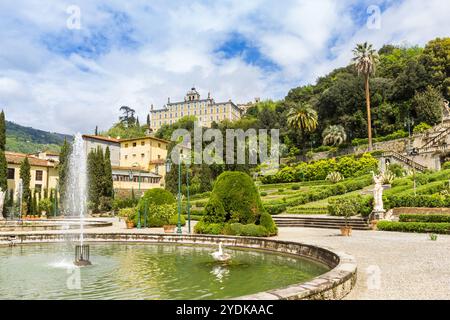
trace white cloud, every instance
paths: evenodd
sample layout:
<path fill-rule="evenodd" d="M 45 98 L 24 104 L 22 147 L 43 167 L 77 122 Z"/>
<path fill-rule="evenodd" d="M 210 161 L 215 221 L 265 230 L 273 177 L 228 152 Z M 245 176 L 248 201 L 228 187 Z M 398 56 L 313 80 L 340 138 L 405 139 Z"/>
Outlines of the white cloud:
<path fill-rule="evenodd" d="M 219 101 L 231 99 L 236 102 L 246 102 L 258 96 L 262 98 L 283 98 L 290 88 L 314 80 L 334 68 L 348 63 L 355 43 L 368 40 L 378 47 L 387 42 L 421 44 L 437 36 L 448 36 L 450 30 L 447 14 L 449 6 L 445 1 L 433 0 L 425 2 L 417 0 L 393 1 L 374 0 L 363 3 L 355 0 L 335 1 L 287 0 L 282 3 L 265 0 L 237 1 L 152 1 L 136 0 L 131 2 L 98 0 L 94 1 L 80 0 L 82 30 L 66 32 L 66 9 L 72 2 L 45 3 L 35 0 L 18 0 L 13 3 L 0 2 L 0 38 L 3 48 L 0 52 L 0 106 L 6 109 L 8 119 L 27 125 L 59 132 L 92 131 L 96 125 L 105 130 L 117 119 L 119 106 L 126 105 L 136 108 L 143 122 L 151 103 L 160 108 L 169 96 L 174 100 L 182 99 L 186 91 L 194 84 L 204 97 L 208 91 Z M 266 59 L 278 65 L 278 70 L 262 68 L 248 61 L 244 55 L 226 58 L 214 52 L 234 34 L 239 34 Z M 109 49 L 93 56 L 80 54 L 74 47 L 71 54 L 49 50 L 42 40 L 55 35 L 59 46 L 71 44 L 73 33 L 77 38 L 99 36 L 92 44 L 105 44 Z M 366 7 L 373 3 L 383 3 L 387 7 L 382 16 L 381 30 L 370 30 L 356 20 L 354 9 L 364 19 Z"/>

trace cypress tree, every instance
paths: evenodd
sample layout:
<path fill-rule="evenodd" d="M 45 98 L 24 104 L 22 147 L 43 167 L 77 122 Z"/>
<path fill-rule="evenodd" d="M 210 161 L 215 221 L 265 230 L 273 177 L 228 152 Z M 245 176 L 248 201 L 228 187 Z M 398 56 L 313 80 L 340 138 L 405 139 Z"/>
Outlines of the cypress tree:
<path fill-rule="evenodd" d="M 88 156 L 87 162 L 89 186 L 88 193 L 89 202 L 92 204 L 92 209 L 96 211 L 99 205 L 100 191 L 101 185 L 98 180 L 98 159 L 96 151 L 91 151 Z"/>
<path fill-rule="evenodd" d="M 95 136 L 98 136 L 98 126 L 96 126 L 95 131 Z"/>
<path fill-rule="evenodd" d="M 105 152 L 104 163 L 104 171 L 105 191 L 103 195 L 106 197 L 113 197 L 113 184 L 112 171 L 111 160 L 110 151 L 109 147 L 107 147 Z"/>
<path fill-rule="evenodd" d="M 32 196 L 30 187 L 31 177 L 29 160 L 26 156 L 25 158 L 22 162 L 20 168 L 20 177 L 22 180 L 23 185 L 22 204 L 26 206 L 25 207 L 24 213 L 26 214 L 30 212 L 32 204 Z"/>
<path fill-rule="evenodd" d="M 59 160 L 58 170 L 59 180 L 59 192 L 62 198 L 64 198 L 66 186 L 66 182 L 68 171 L 68 164 L 71 151 L 71 148 L 66 139 L 65 139 L 64 143 L 61 149 Z"/>
<path fill-rule="evenodd" d="M 37 211 L 38 211 L 37 208 L 37 194 L 35 191 L 32 196 L 31 213 L 32 215 L 36 215 L 38 214 Z"/>
<path fill-rule="evenodd" d="M 6 192 L 8 187 L 7 184 L 7 162 L 5 154 L 6 144 L 6 130 L 5 115 L 3 111 L 0 114 L 0 189 L 5 192 Z"/>
<path fill-rule="evenodd" d="M 44 190 L 44 196 L 43 194 L 44 199 L 48 199 L 48 188 L 47 188 L 45 189 Z"/>
<path fill-rule="evenodd" d="M 140 127 L 139 117 L 137 117 L 136 120 L 136 127 Z"/>
<path fill-rule="evenodd" d="M 151 125 L 150 120 L 150 116 L 148 113 L 147 118 L 147 126 L 150 127 Z"/>

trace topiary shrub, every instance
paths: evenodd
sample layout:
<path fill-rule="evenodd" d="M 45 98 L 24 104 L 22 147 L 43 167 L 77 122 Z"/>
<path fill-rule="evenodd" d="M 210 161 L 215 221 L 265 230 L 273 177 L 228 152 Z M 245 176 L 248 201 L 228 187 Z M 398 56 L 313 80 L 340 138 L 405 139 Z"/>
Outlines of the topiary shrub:
<path fill-rule="evenodd" d="M 222 231 L 224 227 L 224 225 L 219 223 L 207 223 L 202 220 L 201 220 L 195 225 L 194 230 L 194 232 L 198 234 L 210 234 L 217 235 L 222 234 Z"/>
<path fill-rule="evenodd" d="M 220 204 L 225 212 L 225 221 L 233 220 L 231 221 L 245 224 L 254 223 L 259 220 L 260 215 L 264 210 L 258 191 L 251 177 L 245 173 L 236 171 L 229 171 L 221 174 L 216 181 L 207 206 L 205 221 L 214 220 L 206 217 L 211 213 L 217 214 L 221 212 Z"/>
<path fill-rule="evenodd" d="M 267 196 L 267 192 L 264 192 L 264 191 L 259 194 L 263 197 Z"/>
<path fill-rule="evenodd" d="M 169 225 L 178 225 L 178 214 L 174 214 L 176 215 L 172 215 L 169 220 Z M 180 221 L 182 226 L 184 226 L 186 224 L 186 220 L 184 216 L 185 215 L 180 215 Z"/>
<path fill-rule="evenodd" d="M 260 218 L 260 222 L 259 224 L 264 227 L 271 236 L 273 235 L 277 235 L 278 233 L 278 229 L 271 215 L 267 213 L 262 213 Z"/>
<path fill-rule="evenodd" d="M 223 205 L 221 200 L 217 198 L 217 196 L 216 195 L 212 195 L 210 199 L 205 208 L 205 212 L 204 221 L 208 223 L 224 223 L 226 219 L 226 213 Z"/>
<path fill-rule="evenodd" d="M 138 210 L 143 214 L 146 207 L 147 207 L 147 209 L 152 205 L 172 204 L 176 202 L 176 200 L 172 193 L 164 189 L 160 188 L 155 188 L 149 190 L 145 192 L 144 196 L 140 199 L 138 204 L 137 209 Z"/>
<path fill-rule="evenodd" d="M 298 185 L 292 185 L 291 188 L 293 190 L 299 190 L 300 188 L 300 186 Z"/>
<path fill-rule="evenodd" d="M 251 224 L 244 225 L 239 223 L 233 223 L 231 224 L 227 224 L 223 229 L 223 233 L 227 235 L 245 236 L 260 237 L 264 237 L 269 236 L 269 233 L 267 229 L 261 225 Z"/>

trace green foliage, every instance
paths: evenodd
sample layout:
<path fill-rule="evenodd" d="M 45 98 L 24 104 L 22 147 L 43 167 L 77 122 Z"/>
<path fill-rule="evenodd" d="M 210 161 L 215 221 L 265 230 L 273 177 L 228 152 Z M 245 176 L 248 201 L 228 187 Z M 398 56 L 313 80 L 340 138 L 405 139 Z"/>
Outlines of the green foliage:
<path fill-rule="evenodd" d="M 69 156 L 70 158 L 71 148 L 71 144 L 70 146 L 66 139 L 63 144 L 60 154 L 59 159 L 58 172 L 59 180 L 58 178 L 59 187 L 59 191 L 61 198 L 65 199 L 65 194 L 68 176 Z M 88 161 L 88 165 L 89 167 L 89 163 Z M 89 157 L 88 160 L 89 162 Z"/>
<path fill-rule="evenodd" d="M 145 137 L 146 133 L 147 126 L 143 126 L 133 125 L 129 126 L 122 122 L 115 123 L 108 131 L 100 133 L 101 136 L 109 137 L 113 137 L 115 138 L 119 137 L 122 139 L 128 139 Z"/>
<path fill-rule="evenodd" d="M 367 210 L 367 205 L 369 201 L 361 196 L 356 196 L 358 197 L 354 197 L 331 199 L 329 200 L 328 213 L 333 216 L 352 216 L 360 214 L 365 215 L 369 215 L 371 210 Z"/>
<path fill-rule="evenodd" d="M 198 234 L 208 234 L 217 235 L 222 234 L 222 231 L 224 227 L 224 225 L 219 223 L 208 223 L 201 220 L 199 221 L 198 221 L 194 228 L 194 232 Z"/>
<path fill-rule="evenodd" d="M 178 225 L 178 214 L 175 214 L 171 216 L 168 223 L 170 224 L 168 225 Z M 180 225 L 183 226 L 186 224 L 186 217 L 185 219 L 184 215 L 180 215 Z"/>
<path fill-rule="evenodd" d="M 123 208 L 119 210 L 119 217 L 121 217 L 129 221 L 134 221 L 136 216 L 136 208 L 134 207 L 131 207 L 127 208 Z"/>
<path fill-rule="evenodd" d="M 145 192 L 143 197 L 139 201 L 137 206 L 137 210 L 138 210 L 143 214 L 147 208 L 148 212 L 150 212 L 154 205 L 158 206 L 167 204 L 168 205 L 175 204 L 176 200 L 174 196 L 168 191 L 164 189 L 160 188 L 155 188 L 149 190 Z"/>
<path fill-rule="evenodd" d="M 418 222 L 400 222 L 382 221 L 377 222 L 377 230 L 390 231 L 408 232 L 423 233 L 429 233 L 431 232 L 439 234 L 450 234 L 450 223 L 446 223 L 442 222 L 440 223 Z"/>
<path fill-rule="evenodd" d="M 400 222 L 445 222 L 450 223 L 450 215 L 446 214 L 400 214 L 399 219 Z"/>
<path fill-rule="evenodd" d="M 422 133 L 432 128 L 433 127 L 424 122 L 421 122 L 421 123 L 415 126 L 413 130 L 414 135 L 415 134 Z"/>
<path fill-rule="evenodd" d="M 31 213 L 32 207 L 32 196 L 30 186 L 31 180 L 30 165 L 29 161 L 27 157 L 25 157 L 25 158 L 22 162 L 20 168 L 20 179 L 22 179 L 23 189 L 22 198 L 22 202 L 25 206 L 26 210 L 23 212 L 26 214 L 33 214 Z"/>
<path fill-rule="evenodd" d="M 439 207 L 450 207 L 450 196 L 441 195 L 437 194 L 427 195 L 419 195 L 414 196 L 414 194 L 402 195 L 397 195 L 389 195 L 383 196 L 384 205 L 386 209 L 398 207 L 428 207 L 432 208 Z"/>
<path fill-rule="evenodd" d="M 136 206 L 138 203 L 136 199 L 128 198 L 127 198 L 115 197 L 112 203 L 112 209 L 115 211 L 117 211 L 124 208 L 127 208 Z"/>
<path fill-rule="evenodd" d="M 265 193 L 264 191 L 259 194 L 263 197 L 264 197 L 268 195 L 266 191 Z"/>
<path fill-rule="evenodd" d="M 450 161 L 445 162 L 442 166 L 442 169 L 445 170 L 446 170 L 450 169 Z"/>
<path fill-rule="evenodd" d="M 342 175 L 342 174 L 337 171 L 332 171 L 334 172 L 331 172 L 327 175 L 326 180 L 329 181 L 334 184 L 339 182 L 343 180 L 345 178 Z"/>
<path fill-rule="evenodd" d="M 416 92 L 412 100 L 412 105 L 417 116 L 418 121 L 428 123 L 433 125 L 439 123 L 442 119 L 442 101 L 443 99 L 440 92 L 436 89 L 430 86 L 428 86 L 424 92 Z"/>
<path fill-rule="evenodd" d="M 376 171 L 378 167 L 378 160 L 368 153 L 367 153 L 357 158 L 354 156 L 346 156 L 336 159 L 327 159 L 306 163 L 302 162 L 295 166 L 287 166 L 283 168 L 274 175 L 268 176 L 264 176 L 260 179 L 264 184 L 268 184 L 284 182 L 284 183 L 291 182 L 318 180 L 324 180 L 331 172 L 336 171 L 340 172 L 345 178 L 361 176 L 372 171 Z"/>
<path fill-rule="evenodd" d="M 226 221 L 227 215 L 224 208 L 222 201 L 216 196 L 218 195 L 213 194 L 209 200 L 205 208 L 205 212 L 206 214 L 204 218 L 204 221 L 208 223 L 223 223 Z"/>
<path fill-rule="evenodd" d="M 111 159 L 110 156 L 111 156 L 109 147 L 107 147 L 105 151 L 104 162 L 104 186 L 103 195 L 106 197 L 110 197 L 110 198 L 114 196 L 114 191 L 112 173 Z"/>
<path fill-rule="evenodd" d="M 381 142 L 394 140 L 408 137 L 408 133 L 405 131 L 401 129 L 394 132 L 385 136 L 377 137 L 373 138 L 373 142 Z M 356 146 L 363 145 L 368 143 L 368 139 L 366 138 L 356 138 L 352 140 L 351 145 Z"/>
<path fill-rule="evenodd" d="M 53 203 L 49 200 L 51 199 L 43 198 L 39 203 L 39 213 L 46 212 L 48 216 L 50 213 L 51 215 L 52 207 Z"/>
<path fill-rule="evenodd" d="M 243 236 L 258 237 L 266 237 L 270 235 L 267 229 L 261 225 L 249 224 L 243 225 L 245 224 L 237 223 L 226 224 L 223 230 L 223 233 L 227 235 Z"/>
<path fill-rule="evenodd" d="M 225 221 L 231 220 L 234 222 L 238 222 L 246 224 L 250 223 L 254 223 L 258 220 L 260 215 L 264 211 L 259 194 L 253 181 L 250 176 L 242 172 L 225 172 L 220 175 L 216 181 L 209 201 L 207 207 L 207 217 L 208 215 L 208 208 L 213 213 L 212 208 L 215 208 L 213 212 L 221 211 L 220 204 L 221 204 L 225 212 Z"/>
<path fill-rule="evenodd" d="M 262 213 L 260 218 L 260 222 L 259 225 L 265 228 L 270 236 L 273 236 L 278 234 L 278 229 L 271 215 L 267 213 Z"/>

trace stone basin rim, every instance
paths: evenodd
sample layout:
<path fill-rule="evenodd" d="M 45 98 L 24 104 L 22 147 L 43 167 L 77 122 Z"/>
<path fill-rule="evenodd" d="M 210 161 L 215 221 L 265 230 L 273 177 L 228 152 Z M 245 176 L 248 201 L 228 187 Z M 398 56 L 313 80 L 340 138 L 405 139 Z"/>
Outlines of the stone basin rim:
<path fill-rule="evenodd" d="M 84 240 L 89 243 L 101 242 L 134 243 L 158 243 L 212 245 L 222 242 L 224 246 L 250 249 L 256 249 L 275 253 L 288 254 L 321 262 L 330 268 L 329 271 L 306 282 L 290 285 L 286 287 L 261 292 L 236 298 L 232 300 L 334 300 L 341 299 L 349 293 L 356 283 L 357 271 L 357 265 L 354 257 L 344 252 L 335 251 L 330 249 L 302 243 L 265 238 L 247 237 L 206 235 L 129 233 L 94 233 L 90 232 L 84 234 Z M 80 235 L 76 232 L 41 233 L 35 232 L 23 234 L 0 234 L 0 247 L 15 244 L 54 243 L 70 240 L 77 241 Z"/>

